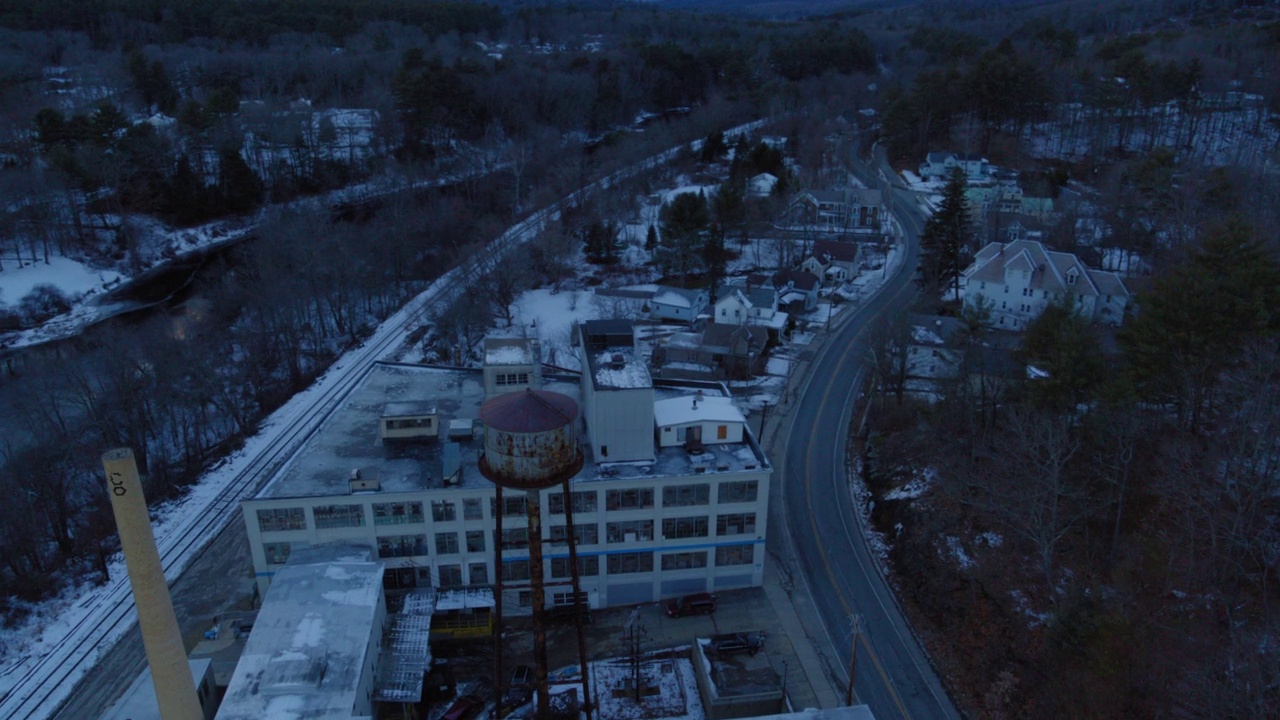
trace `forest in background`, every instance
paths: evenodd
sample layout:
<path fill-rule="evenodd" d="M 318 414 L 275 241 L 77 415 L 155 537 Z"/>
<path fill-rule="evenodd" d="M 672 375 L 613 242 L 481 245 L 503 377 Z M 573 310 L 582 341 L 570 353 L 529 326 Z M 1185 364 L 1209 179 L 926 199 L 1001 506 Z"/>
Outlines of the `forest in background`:
<path fill-rule="evenodd" d="M 100 448 L 127 443 L 140 452 L 153 498 L 173 497 L 337 356 L 445 268 L 466 260 L 515 219 L 632 160 L 758 116 L 778 119 L 798 188 L 839 182 L 842 154 L 878 135 L 899 167 L 914 168 L 928 150 L 972 151 L 1020 171 L 1029 192 L 1082 191 L 1112 245 L 1145 257 L 1150 273 L 1133 281 L 1137 311 L 1117 339 L 1055 311 L 1028 332 L 1021 357 L 1049 371 L 1049 383 L 955 384 L 934 403 L 920 403 L 882 376 L 862 462 L 902 599 L 961 706 L 977 716 L 1265 716 L 1280 698 L 1280 630 L 1273 607 L 1278 565 L 1276 235 L 1275 119 L 1280 108 L 1280 29 L 1273 5 L 1251 2 L 1056 2 L 1031 6 L 936 3 L 832 10 L 818 18 L 778 21 L 617 4 L 493 6 L 442 2 L 168 2 L 0 3 L 0 187 L 9 202 L 0 220 L 0 263 L 62 255 L 128 269 L 140 263 L 150 222 L 179 227 L 262 212 L 257 239 L 241 248 L 194 308 L 8 363 L 0 389 L 9 422 L 0 474 L 17 490 L 0 511 L 0 594 L 7 621 L 30 611 L 30 603 L 103 566 L 113 535 L 97 475 Z M 568 277 L 583 248 L 600 261 L 600 232 L 632 198 L 600 198 L 539 238 L 526 268 L 491 275 L 463 308 L 468 324 L 434 323 L 462 345 L 520 289 Z M 281 204 L 388 177 L 406 188 L 351 214 Z M 1047 231 L 1049 244 L 1098 260 L 1072 216 Z M 917 477 L 931 476 L 930 491 L 909 502 L 884 497 Z M 901 325 L 887 321 L 874 352 L 892 353 Z M 956 313 L 932 296 L 919 310 Z M 1239 131 L 1228 152 L 1211 142 Z M 643 177 L 622 193 L 645 194 Z M 975 330 L 961 349 L 983 346 Z"/>

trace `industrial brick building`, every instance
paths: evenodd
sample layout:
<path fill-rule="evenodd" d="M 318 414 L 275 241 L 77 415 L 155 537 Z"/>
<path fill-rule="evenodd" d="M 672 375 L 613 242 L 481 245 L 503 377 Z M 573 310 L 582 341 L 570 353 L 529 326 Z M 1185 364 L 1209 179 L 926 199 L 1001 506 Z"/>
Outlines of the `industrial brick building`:
<path fill-rule="evenodd" d="M 551 390 L 579 399 L 585 464 L 571 482 L 582 589 L 591 608 L 631 604 L 691 593 L 761 585 L 771 467 L 739 410 L 721 384 L 651 380 L 629 321 L 586 322 L 577 333 L 582 376 L 543 376 L 535 341 L 489 341 L 483 371 L 380 363 L 291 463 L 256 497 L 242 503 L 258 583 L 263 592 L 296 547 L 337 542 L 365 544 L 386 567 L 383 582 L 389 593 L 412 589 L 460 590 L 490 588 L 502 572 L 506 613 L 530 612 L 528 536 L 523 522 L 525 497 L 506 495 L 500 568 L 495 568 L 495 491 L 477 470 L 482 434 L 478 408 L 492 394 L 529 388 Z M 571 604 L 564 496 L 558 487 L 542 492 L 546 596 L 549 605 Z M 420 428 L 419 437 L 386 438 L 387 426 Z"/>

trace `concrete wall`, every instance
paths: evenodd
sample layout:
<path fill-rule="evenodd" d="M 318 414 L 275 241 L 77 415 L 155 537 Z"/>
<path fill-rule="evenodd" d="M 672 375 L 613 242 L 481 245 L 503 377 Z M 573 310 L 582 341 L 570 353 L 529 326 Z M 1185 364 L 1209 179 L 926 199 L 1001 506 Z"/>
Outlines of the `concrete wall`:
<path fill-rule="evenodd" d="M 595 525 L 598 543 L 579 545 L 579 557 L 596 557 L 600 574 L 581 578 L 583 590 L 590 593 L 597 608 L 670 597 L 661 584 L 674 579 L 690 592 L 758 586 L 762 584 L 770 473 L 767 468 L 741 472 L 709 472 L 697 475 L 574 482 L 573 491 L 595 493 L 596 511 L 574 513 L 577 526 Z M 379 536 L 421 535 L 426 552 L 420 555 L 380 558 L 390 574 L 405 567 L 424 572 L 432 587 L 438 587 L 441 565 L 460 566 L 464 585 L 469 583 L 472 563 L 485 566 L 486 586 L 495 580 L 492 539 L 494 524 L 489 504 L 494 492 L 488 488 L 445 488 L 409 492 L 247 500 L 242 505 L 259 590 L 264 596 L 279 564 L 268 562 L 264 549 L 265 543 L 318 544 L 342 540 L 366 544 L 377 551 Z M 553 558 L 568 558 L 567 544 L 549 542 L 551 526 L 565 524 L 564 514 L 551 514 L 547 495 L 559 489 L 545 491 L 541 505 L 548 603 L 559 585 L 567 585 L 568 579 L 551 577 Z M 364 508 L 364 525 L 348 528 L 316 528 L 313 507 L 334 504 L 358 504 Z M 423 521 L 391 524 L 374 524 L 373 503 L 422 502 Z M 262 530 L 258 521 L 258 509 L 303 508 L 306 527 L 295 530 Z M 608 543 L 608 524 L 631 520 L 652 521 L 653 538 L 642 542 Z M 707 484 L 707 504 L 663 507 L 663 489 L 667 486 Z M 708 533 L 703 537 L 665 538 L 662 531 L 664 518 L 706 517 Z M 608 574 L 608 556 L 631 552 L 652 553 L 653 571 Z M 643 489 L 653 491 L 652 507 L 607 510 L 608 490 Z M 749 534 L 717 535 L 717 518 L 723 514 L 755 514 L 755 531 Z M 758 490 L 754 502 L 720 503 L 720 484 L 755 480 Z M 662 557 L 665 553 L 706 553 L 705 567 L 662 571 Z M 750 547 L 751 562 L 717 567 L 716 548 L 721 546 Z M 448 500 L 455 504 L 455 521 L 435 521 L 432 516 L 432 500 Z M 435 535 L 441 532 L 456 533 L 459 553 L 436 554 Z M 478 521 L 464 521 L 463 499 L 480 499 L 483 518 Z M 466 531 L 483 531 L 485 540 L 482 551 L 467 552 Z M 529 558 L 526 549 L 513 548 L 504 552 L 504 560 L 517 561 Z M 524 516 L 508 516 L 503 528 L 524 527 Z M 617 583 L 631 588 L 621 597 L 612 597 L 609 589 Z M 512 604 L 509 613 L 532 612 Z M 633 590 L 643 584 L 647 591 Z"/>

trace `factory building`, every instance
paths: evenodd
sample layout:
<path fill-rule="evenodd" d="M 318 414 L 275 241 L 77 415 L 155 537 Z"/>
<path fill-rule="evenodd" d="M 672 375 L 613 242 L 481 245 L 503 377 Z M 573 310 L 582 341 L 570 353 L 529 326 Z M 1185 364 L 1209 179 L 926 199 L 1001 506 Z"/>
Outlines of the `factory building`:
<path fill-rule="evenodd" d="M 390 595 L 425 588 L 460 596 L 492 587 L 502 573 L 504 614 L 531 613 L 528 541 L 523 494 L 505 494 L 503 537 L 495 539 L 495 491 L 478 469 L 483 433 L 478 411 L 486 399 L 501 393 L 545 389 L 579 399 L 584 466 L 571 482 L 572 508 L 583 594 L 592 608 L 632 604 L 692 593 L 761 585 L 771 466 L 726 389 L 720 384 L 651 380 L 629 321 L 608 320 L 583 323 L 576 335 L 582 370 L 580 377 L 543 375 L 535 340 L 488 341 L 483 371 L 380 363 L 299 453 L 258 496 L 242 503 L 259 588 L 264 592 L 295 549 L 337 541 L 364 544 L 385 567 L 382 581 Z M 564 496 L 559 486 L 542 491 L 540 507 L 547 605 L 572 604 Z M 387 419 L 415 419 L 419 437 L 387 439 Z M 495 567 L 495 540 L 501 544 L 501 567 Z"/>

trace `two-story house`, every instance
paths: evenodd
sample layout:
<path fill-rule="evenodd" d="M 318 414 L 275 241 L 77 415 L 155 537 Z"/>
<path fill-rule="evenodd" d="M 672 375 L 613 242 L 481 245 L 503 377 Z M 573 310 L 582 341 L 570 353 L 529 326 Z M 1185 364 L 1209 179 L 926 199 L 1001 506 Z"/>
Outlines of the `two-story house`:
<path fill-rule="evenodd" d="M 827 240 L 818 240 L 814 242 L 811 254 L 800 265 L 800 269 L 819 278 L 828 285 L 846 282 L 856 276 L 860 268 L 861 258 L 861 244 L 854 242 Z"/>
<path fill-rule="evenodd" d="M 708 309 L 709 297 L 705 289 L 688 289 L 665 286 L 658 286 L 648 303 L 650 308 L 649 317 L 654 320 L 691 323 Z"/>
<path fill-rule="evenodd" d="M 925 180 L 946 180 L 953 169 L 958 167 L 964 171 L 970 183 L 980 184 L 990 182 L 994 176 L 995 169 L 986 158 L 975 154 L 960 154 L 948 151 L 928 152 L 925 162 L 919 166 L 919 176 Z"/>
<path fill-rule="evenodd" d="M 831 231 L 879 232 L 882 219 L 886 213 L 883 192 L 877 189 L 857 187 L 848 187 L 841 189 L 828 190 L 806 189 L 798 193 L 789 204 L 786 215 L 790 223 L 815 227 Z"/>
<path fill-rule="evenodd" d="M 1032 240 L 1019 240 L 1011 243 L 993 242 L 982 248 L 962 275 L 961 283 L 965 306 L 984 309 L 990 313 L 989 324 L 994 327 L 1017 330 L 1022 329 L 1052 302 L 1066 302 L 1078 313 L 1091 321 L 1116 326 L 1122 324 L 1129 294 L 1119 276 L 1114 273 L 1089 269 L 1073 254 L 1047 250 L 1042 243 Z"/>

